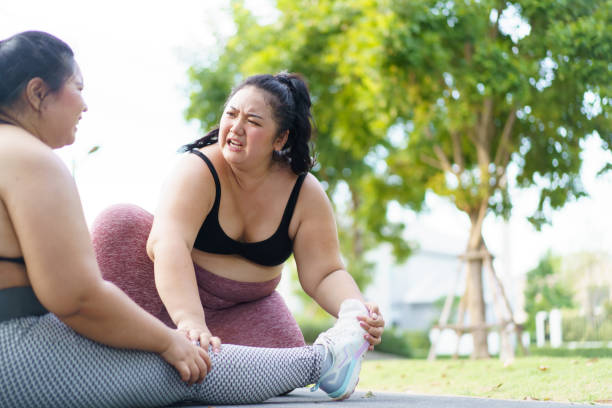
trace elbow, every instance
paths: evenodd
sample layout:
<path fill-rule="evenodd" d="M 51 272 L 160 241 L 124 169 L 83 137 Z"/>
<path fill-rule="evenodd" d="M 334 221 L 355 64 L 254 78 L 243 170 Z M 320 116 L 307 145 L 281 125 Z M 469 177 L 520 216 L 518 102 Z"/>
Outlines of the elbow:
<path fill-rule="evenodd" d="M 344 270 L 341 268 L 330 268 L 328 271 L 320 275 L 318 279 L 309 281 L 305 279 L 304 280 L 300 279 L 301 285 L 305 293 L 313 299 L 317 299 L 317 296 L 320 290 L 325 286 L 328 279 L 335 275 L 339 272 Z"/>
<path fill-rule="evenodd" d="M 151 261 L 155 262 L 155 249 L 158 242 L 158 239 L 152 235 L 150 235 L 147 241 L 146 246 L 146 252 Z"/>
<path fill-rule="evenodd" d="M 302 285 L 302 287 L 304 291 L 309 297 L 314 298 L 315 296 L 316 291 L 316 287 L 314 287 L 314 288 L 310 286 Z"/>
<path fill-rule="evenodd" d="M 309 282 L 305 280 L 300 280 L 300 281 L 302 288 L 307 295 L 312 298 L 315 299 L 318 291 L 324 281 L 326 276 L 323 276 L 320 280 L 316 281 L 311 281 Z"/>
<path fill-rule="evenodd" d="M 95 313 L 96 305 L 101 304 L 100 299 L 104 297 L 108 285 L 113 284 L 100 279 L 96 284 L 90 285 L 86 288 L 82 288 L 77 292 L 63 296 L 61 302 L 56 302 L 47 309 L 63 321 L 78 317 L 85 317 Z"/>

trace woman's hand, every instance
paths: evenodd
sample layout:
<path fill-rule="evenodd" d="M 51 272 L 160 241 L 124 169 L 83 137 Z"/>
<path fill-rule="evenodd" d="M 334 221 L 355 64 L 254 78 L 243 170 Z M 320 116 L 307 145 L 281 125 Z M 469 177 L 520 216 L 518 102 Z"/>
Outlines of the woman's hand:
<path fill-rule="evenodd" d="M 190 384 L 197 382 L 201 382 L 211 369 L 211 361 L 209 355 L 204 349 L 193 344 L 180 332 L 173 330 L 169 344 L 166 348 L 160 355 L 177 370 L 182 380 Z"/>
<path fill-rule="evenodd" d="M 177 326 L 178 331 L 182 333 L 194 344 L 199 343 L 199 346 L 207 351 L 210 345 L 215 353 L 220 352 L 221 342 L 220 337 L 213 336 L 205 324 L 201 324 L 187 321 L 185 322 L 179 322 Z"/>
<path fill-rule="evenodd" d="M 385 323 L 381 313 L 380 313 L 378 305 L 372 302 L 366 302 L 365 305 L 369 312 L 369 316 L 359 316 L 360 323 L 361 327 L 368 333 L 364 337 L 370 344 L 369 349 L 371 352 L 374 348 L 374 346 L 380 344 L 384 328 Z"/>

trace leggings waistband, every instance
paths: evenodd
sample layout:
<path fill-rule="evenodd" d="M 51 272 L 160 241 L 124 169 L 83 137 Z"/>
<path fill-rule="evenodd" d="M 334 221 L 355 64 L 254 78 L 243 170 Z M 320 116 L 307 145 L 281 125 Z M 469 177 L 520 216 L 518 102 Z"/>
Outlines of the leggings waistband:
<path fill-rule="evenodd" d="M 36 316 L 43 315 L 49 312 L 39 301 L 30 286 L 26 286 L 24 287 L 13 287 L 0 290 L 0 322 L 16 318 L 30 316 Z"/>

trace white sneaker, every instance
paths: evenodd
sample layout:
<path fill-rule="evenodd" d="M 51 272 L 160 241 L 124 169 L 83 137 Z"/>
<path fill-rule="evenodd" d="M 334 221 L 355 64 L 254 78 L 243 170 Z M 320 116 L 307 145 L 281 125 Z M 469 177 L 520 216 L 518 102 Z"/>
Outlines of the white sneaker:
<path fill-rule="evenodd" d="M 332 365 L 320 378 L 311 391 L 315 391 L 320 388 L 335 400 L 342 400 L 348 398 L 354 391 L 359 379 L 361 362 L 370 344 L 364 338 L 365 331 L 360 325 L 357 316 L 366 316 L 370 313 L 361 301 L 354 299 L 347 299 L 341 305 L 337 322 L 333 327 L 320 334 L 313 344 L 323 345 L 332 357 Z"/>

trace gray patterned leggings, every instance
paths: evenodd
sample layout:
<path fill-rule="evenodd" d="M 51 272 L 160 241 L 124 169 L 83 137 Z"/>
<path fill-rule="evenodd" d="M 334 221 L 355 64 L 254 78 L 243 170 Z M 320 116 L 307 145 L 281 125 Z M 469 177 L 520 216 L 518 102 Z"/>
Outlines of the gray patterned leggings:
<path fill-rule="evenodd" d="M 53 313 L 38 317 L 34 316 L 13 319 L 0 323 L 0 407 L 158 407 L 188 400 L 208 404 L 233 404 L 256 403 L 317 381 L 320 375 L 323 353 L 312 347 L 270 349 L 228 345 L 223 345 L 220 354 L 210 353 L 213 368 L 202 383 L 189 386 L 181 380 L 175 369 L 154 353 L 112 348 L 83 337 L 64 324 Z"/>

